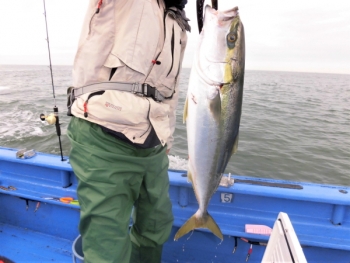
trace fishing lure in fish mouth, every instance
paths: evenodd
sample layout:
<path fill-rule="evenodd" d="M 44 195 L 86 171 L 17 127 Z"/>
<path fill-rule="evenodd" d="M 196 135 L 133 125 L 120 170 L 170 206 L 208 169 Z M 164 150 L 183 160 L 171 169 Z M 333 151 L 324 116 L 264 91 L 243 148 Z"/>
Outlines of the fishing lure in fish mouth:
<path fill-rule="evenodd" d="M 199 33 L 201 33 L 203 26 L 203 8 L 205 0 L 197 0 L 196 4 L 197 16 L 197 21 L 198 25 Z M 216 10 L 218 9 L 218 1 L 216 0 L 212 0 L 212 8 Z"/>

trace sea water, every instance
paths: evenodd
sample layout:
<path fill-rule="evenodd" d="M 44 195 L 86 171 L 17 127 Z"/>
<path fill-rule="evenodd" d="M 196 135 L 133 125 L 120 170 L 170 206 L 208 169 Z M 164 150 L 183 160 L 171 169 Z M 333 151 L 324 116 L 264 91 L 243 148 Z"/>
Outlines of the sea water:
<path fill-rule="evenodd" d="M 243 98 L 243 106 L 239 137 L 238 151 L 231 159 L 226 169 L 226 173 L 259 177 L 342 185 L 350 185 L 350 75 L 307 73 L 256 71 L 246 71 Z M 47 114 L 52 113 L 54 104 L 58 107 L 62 133 L 61 139 L 64 155 L 69 155 L 70 145 L 66 132 L 70 118 L 66 114 L 66 88 L 71 85 L 71 66 L 53 66 L 55 92 L 53 94 L 49 66 L 0 66 L 0 146 L 14 148 L 25 148 L 48 153 L 59 154 L 60 150 L 55 127 L 41 121 L 39 117 L 41 113 Z M 186 129 L 182 116 L 190 72 L 190 69 L 184 68 L 180 76 L 180 91 L 176 127 L 174 135 L 175 141 L 170 153 L 171 168 L 186 170 L 188 157 Z"/>

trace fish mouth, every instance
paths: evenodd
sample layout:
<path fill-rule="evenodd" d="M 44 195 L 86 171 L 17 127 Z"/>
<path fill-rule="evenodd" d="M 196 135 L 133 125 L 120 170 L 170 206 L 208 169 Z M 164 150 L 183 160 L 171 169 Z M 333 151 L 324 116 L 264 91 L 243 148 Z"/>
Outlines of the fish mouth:
<path fill-rule="evenodd" d="M 222 86 L 231 83 L 229 82 L 225 82 L 224 79 L 224 74 L 225 68 L 227 64 L 231 64 L 230 61 L 209 61 L 211 62 L 204 66 L 206 67 L 201 67 L 201 66 L 197 64 L 197 72 L 202 80 L 208 85 L 211 86 L 223 87 Z"/>
<path fill-rule="evenodd" d="M 220 64 L 230 64 L 232 61 L 237 62 L 238 60 L 238 58 L 236 57 L 229 58 L 229 60 L 227 61 L 223 61 L 217 60 L 219 61 L 211 60 L 207 57 L 206 57 L 208 62 L 218 64 L 222 63 Z"/>
<path fill-rule="evenodd" d="M 198 70 L 200 74 L 199 74 L 203 81 L 205 81 L 208 85 L 213 86 L 221 87 L 229 84 L 233 81 L 224 81 L 224 76 L 225 68 L 228 64 L 231 69 L 233 77 L 233 79 L 237 79 L 237 70 L 234 70 L 239 62 L 239 58 L 237 57 L 233 57 L 228 59 L 227 61 L 210 59 L 206 57 L 207 62 L 210 62 L 204 67 L 200 67 L 202 66 L 198 65 Z"/>
<path fill-rule="evenodd" d="M 216 78 L 212 76 L 205 73 L 206 72 L 210 72 L 210 66 L 208 66 L 205 71 L 200 70 L 198 71 L 199 75 L 199 76 L 207 85 L 212 86 L 218 87 L 220 88 L 225 85 L 232 83 L 230 82 L 224 82 L 224 80 L 222 76 L 220 76 Z M 227 63 L 226 61 L 225 63 Z"/>
<path fill-rule="evenodd" d="M 207 58 L 207 61 L 211 63 L 218 64 L 226 64 L 230 62 L 224 61 L 217 61 L 211 60 Z"/>

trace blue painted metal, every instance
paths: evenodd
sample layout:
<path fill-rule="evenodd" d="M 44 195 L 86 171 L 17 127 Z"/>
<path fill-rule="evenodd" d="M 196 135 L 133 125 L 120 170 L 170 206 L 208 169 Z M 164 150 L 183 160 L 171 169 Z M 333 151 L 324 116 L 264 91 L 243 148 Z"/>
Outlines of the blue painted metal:
<path fill-rule="evenodd" d="M 178 188 L 179 194 L 179 202 L 178 202 L 181 207 L 186 207 L 188 205 L 189 199 L 189 188 L 185 187 L 180 187 Z"/>
<path fill-rule="evenodd" d="M 333 210 L 332 219 L 332 223 L 335 225 L 341 225 L 343 222 L 346 211 L 346 206 L 344 205 L 334 205 Z"/>
<path fill-rule="evenodd" d="M 62 187 L 69 187 L 71 183 L 70 182 L 70 173 L 67 171 L 61 171 L 61 179 Z"/>
<path fill-rule="evenodd" d="M 169 170 L 170 185 L 169 194 L 172 201 L 175 220 L 172 232 L 164 247 L 163 262 L 244 262 L 250 245 L 239 238 L 236 252 L 232 254 L 235 242 L 235 237 L 244 238 L 257 242 L 265 243 L 269 240 L 267 236 L 245 233 L 245 224 L 261 224 L 272 227 L 279 212 L 284 212 L 288 214 L 301 244 L 308 262 L 349 262 L 350 254 L 350 187 L 314 184 L 238 176 L 233 176 L 236 182 L 232 187 L 219 187 L 210 202 L 209 211 L 220 227 L 224 235 L 222 244 L 219 239 L 204 229 L 193 231 L 175 242 L 173 238 L 179 227 L 191 216 L 195 213 L 198 207 L 191 185 L 185 176 L 186 172 Z M 18 190 L 0 190 L 0 254 L 8 257 L 17 262 L 43 261 L 72 262 L 72 243 L 78 235 L 79 206 L 66 204 L 53 200 L 46 200 L 45 197 L 56 197 L 69 196 L 76 198 L 77 180 L 68 161 L 61 161 L 60 156 L 40 153 L 30 159 L 16 159 L 15 154 L 17 149 L 0 148 L 0 185 L 4 187 L 13 186 Z M 254 245 L 249 262 L 260 262 L 265 249 L 263 245 Z M 230 203 L 222 203 L 221 194 L 233 196 Z M 40 207 L 35 211 L 39 201 Z"/>

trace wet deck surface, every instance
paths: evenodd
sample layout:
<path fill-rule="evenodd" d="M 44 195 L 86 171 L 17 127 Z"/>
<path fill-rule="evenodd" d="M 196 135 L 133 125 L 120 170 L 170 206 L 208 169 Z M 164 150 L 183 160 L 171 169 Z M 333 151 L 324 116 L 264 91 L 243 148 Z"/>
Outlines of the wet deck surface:
<path fill-rule="evenodd" d="M 72 241 L 63 239 L 37 232 L 0 223 L 0 254 L 8 258 L 17 263 L 42 262 L 72 262 Z"/>

